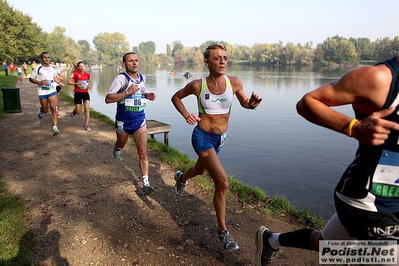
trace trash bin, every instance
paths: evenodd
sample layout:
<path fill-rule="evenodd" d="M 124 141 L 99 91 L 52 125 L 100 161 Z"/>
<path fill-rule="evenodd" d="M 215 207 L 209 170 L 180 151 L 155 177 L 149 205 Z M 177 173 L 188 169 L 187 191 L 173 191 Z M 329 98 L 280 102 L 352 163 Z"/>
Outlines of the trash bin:
<path fill-rule="evenodd" d="M 13 113 L 22 112 L 21 109 L 20 96 L 19 92 L 19 88 L 13 87 L 3 87 L 2 90 L 3 96 L 3 100 L 4 108 L 5 112 Z"/>

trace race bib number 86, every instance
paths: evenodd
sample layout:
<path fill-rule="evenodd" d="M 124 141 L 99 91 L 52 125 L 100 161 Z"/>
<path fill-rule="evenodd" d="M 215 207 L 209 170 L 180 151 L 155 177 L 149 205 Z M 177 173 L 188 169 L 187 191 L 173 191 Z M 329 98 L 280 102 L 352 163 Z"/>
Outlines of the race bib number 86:
<path fill-rule="evenodd" d="M 125 99 L 125 110 L 129 112 L 138 112 L 143 111 L 146 105 L 147 101 L 147 100 L 144 96 L 142 93 L 135 93 L 135 94 L 127 96 Z"/>

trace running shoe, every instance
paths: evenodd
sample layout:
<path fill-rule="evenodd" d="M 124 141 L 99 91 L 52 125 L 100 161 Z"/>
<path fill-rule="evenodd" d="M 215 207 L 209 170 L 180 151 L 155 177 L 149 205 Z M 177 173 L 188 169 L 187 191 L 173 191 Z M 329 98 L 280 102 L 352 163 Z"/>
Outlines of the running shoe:
<path fill-rule="evenodd" d="M 39 119 L 43 118 L 42 107 L 38 107 L 38 117 Z"/>
<path fill-rule="evenodd" d="M 87 131 L 91 131 L 91 130 L 90 126 L 86 125 L 88 126 L 85 126 L 85 130 Z"/>
<path fill-rule="evenodd" d="M 56 127 L 58 126 L 53 126 L 53 127 L 52 131 L 53 135 L 58 135 L 60 132 L 58 128 Z"/>
<path fill-rule="evenodd" d="M 115 143 L 113 152 L 113 156 L 115 159 L 119 159 L 120 158 L 121 150 L 121 149 L 116 147 L 116 141 Z"/>
<path fill-rule="evenodd" d="M 256 236 L 255 240 L 256 244 L 256 266 L 263 266 L 268 264 L 272 262 L 279 249 L 273 249 L 269 244 L 267 240 L 272 234 L 272 233 L 274 233 L 264 226 L 260 226 L 257 230 L 256 232 Z"/>
<path fill-rule="evenodd" d="M 143 187 L 143 191 L 145 195 L 148 195 L 154 192 L 154 188 L 150 185 L 145 186 Z"/>
<path fill-rule="evenodd" d="M 71 116 L 72 118 L 75 114 L 76 116 L 76 110 L 74 108 L 73 111 L 71 112 Z"/>
<path fill-rule="evenodd" d="M 182 182 L 181 179 L 184 173 L 178 170 L 174 175 L 174 178 L 176 182 L 175 187 L 175 191 L 178 196 L 182 196 L 183 195 L 185 190 L 185 186 L 186 186 L 188 182 Z"/>
<path fill-rule="evenodd" d="M 59 116 L 59 111 L 57 109 L 56 112 L 57 116 Z"/>
<path fill-rule="evenodd" d="M 219 233 L 218 232 L 218 237 L 221 242 L 223 249 L 229 252 L 235 252 L 239 250 L 239 246 L 238 245 L 230 235 L 228 230 L 227 229 L 223 231 Z"/>

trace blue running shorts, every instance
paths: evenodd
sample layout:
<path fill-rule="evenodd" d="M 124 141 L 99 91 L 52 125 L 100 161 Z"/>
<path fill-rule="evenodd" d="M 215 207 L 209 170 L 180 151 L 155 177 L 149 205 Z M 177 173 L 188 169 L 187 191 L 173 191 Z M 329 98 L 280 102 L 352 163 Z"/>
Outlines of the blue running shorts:
<path fill-rule="evenodd" d="M 196 153 L 202 152 L 209 149 L 214 148 L 217 154 L 219 153 L 221 149 L 225 142 L 227 132 L 226 132 L 222 134 L 215 134 L 207 132 L 196 126 L 193 131 L 192 136 L 192 145 Z"/>
<path fill-rule="evenodd" d="M 127 132 L 131 135 L 136 131 L 142 127 L 146 125 L 146 119 L 144 118 L 143 120 L 139 119 L 132 121 L 127 122 L 121 121 L 116 120 L 115 124 L 116 132 L 120 133 Z"/>
<path fill-rule="evenodd" d="M 57 92 L 55 92 L 45 95 L 40 95 L 38 96 L 40 100 L 41 99 L 46 100 L 51 97 L 54 96 L 58 95 L 57 94 Z"/>

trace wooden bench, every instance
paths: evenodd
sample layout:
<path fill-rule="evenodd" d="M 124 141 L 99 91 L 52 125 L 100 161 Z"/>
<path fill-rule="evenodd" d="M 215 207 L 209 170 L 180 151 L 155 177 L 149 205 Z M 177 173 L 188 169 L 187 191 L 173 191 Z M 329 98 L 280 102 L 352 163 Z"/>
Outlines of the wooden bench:
<path fill-rule="evenodd" d="M 153 120 L 147 120 L 146 123 L 147 127 L 147 131 L 148 135 L 150 135 L 151 138 L 154 139 L 154 135 L 157 134 L 163 133 L 164 135 L 164 144 L 168 145 L 168 134 L 171 129 L 171 125 L 159 121 Z"/>

